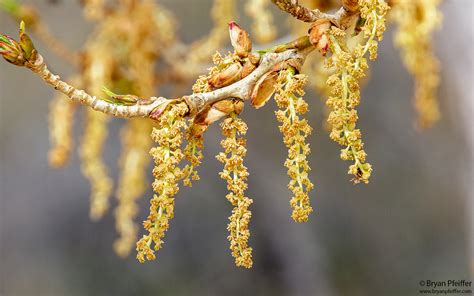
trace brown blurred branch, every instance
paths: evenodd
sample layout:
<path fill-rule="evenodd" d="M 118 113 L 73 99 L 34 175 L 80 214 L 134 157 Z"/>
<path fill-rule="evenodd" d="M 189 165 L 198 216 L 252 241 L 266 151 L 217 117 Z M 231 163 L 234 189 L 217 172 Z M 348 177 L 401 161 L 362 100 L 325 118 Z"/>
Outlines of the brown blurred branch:
<path fill-rule="evenodd" d="M 330 19 L 334 18 L 334 15 L 324 13 L 317 9 L 311 10 L 307 8 L 300 4 L 298 0 L 272 0 L 272 2 L 282 10 L 290 14 L 294 17 L 304 22 L 314 22 L 320 19 Z"/>
<path fill-rule="evenodd" d="M 341 0 L 341 8 L 334 14 L 330 14 L 322 12 L 318 9 L 312 10 L 300 4 L 298 0 L 272 0 L 273 3 L 282 10 L 288 13 L 297 19 L 304 22 L 308 22 L 313 23 L 319 20 L 329 20 L 329 21 L 342 29 L 347 28 L 352 21 L 354 17 L 358 15 L 358 8 L 359 8 L 357 0 Z"/>

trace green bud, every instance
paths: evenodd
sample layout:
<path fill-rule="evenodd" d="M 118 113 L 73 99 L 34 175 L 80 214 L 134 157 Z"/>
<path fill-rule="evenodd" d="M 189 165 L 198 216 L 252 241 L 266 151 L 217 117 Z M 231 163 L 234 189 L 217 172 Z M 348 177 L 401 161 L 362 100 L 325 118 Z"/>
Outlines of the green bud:
<path fill-rule="evenodd" d="M 102 91 L 110 98 L 104 100 L 110 103 L 116 104 L 119 105 L 135 105 L 140 99 L 139 97 L 132 95 L 120 95 L 116 94 L 107 88 L 103 86 Z"/>
<path fill-rule="evenodd" d="M 27 60 L 30 59 L 35 49 L 35 47 L 31 39 L 25 31 L 25 22 L 21 20 L 20 29 L 20 45 L 24 56 Z"/>

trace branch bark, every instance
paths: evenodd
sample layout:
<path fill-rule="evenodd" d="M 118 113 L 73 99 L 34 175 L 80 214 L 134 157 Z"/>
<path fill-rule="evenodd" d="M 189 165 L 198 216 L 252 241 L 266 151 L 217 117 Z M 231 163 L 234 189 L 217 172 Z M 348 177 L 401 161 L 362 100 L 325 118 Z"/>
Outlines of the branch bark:
<path fill-rule="evenodd" d="M 73 101 L 83 104 L 97 111 L 99 111 L 109 115 L 126 118 L 135 117 L 148 117 L 153 110 L 169 100 L 160 97 L 159 98 L 153 97 L 147 100 L 139 101 L 136 105 L 128 106 L 120 105 L 108 102 L 100 99 L 87 93 L 83 90 L 79 90 L 65 82 L 57 75 L 53 74 L 48 68 L 43 58 L 40 54 L 36 53 L 34 58 L 32 60 L 25 63 L 26 67 L 39 76 L 48 84 L 57 90 L 63 93 Z"/>
<path fill-rule="evenodd" d="M 128 95 L 134 99 L 123 102 L 116 102 L 100 99 L 87 93 L 83 90 L 79 90 L 65 82 L 57 75 L 50 72 L 42 56 L 35 51 L 33 55 L 27 59 L 23 56 L 24 50 L 15 45 L 15 41 L 4 39 L 4 43 L 11 52 L 4 51 L 1 55 L 12 54 L 17 55 L 15 64 L 25 66 L 42 78 L 46 83 L 68 96 L 71 100 L 88 106 L 95 110 L 113 116 L 126 118 L 137 117 L 146 117 L 157 119 L 169 103 L 174 102 L 185 101 L 189 109 L 188 116 L 195 116 L 212 104 L 225 99 L 232 99 L 249 100 L 254 86 L 261 77 L 282 63 L 289 60 L 297 61 L 297 64 L 302 65 L 307 55 L 315 48 L 309 40 L 308 36 L 304 36 L 296 40 L 276 47 L 261 55 L 257 68 L 244 78 L 228 86 L 210 92 L 187 95 L 175 100 L 171 100 L 161 97 L 140 98 Z M 358 6 L 354 7 L 355 0 L 342 0 L 342 7 L 334 15 L 323 13 L 318 10 L 311 10 L 300 5 L 297 0 L 272 0 L 279 8 L 304 21 L 309 22 L 325 19 L 342 28 L 347 27 L 358 15 Z"/>
<path fill-rule="evenodd" d="M 299 49 L 289 49 L 285 51 L 277 53 L 270 52 L 263 55 L 257 68 L 248 76 L 230 85 L 210 92 L 187 95 L 175 100 L 171 100 L 161 97 L 140 98 L 134 105 L 123 105 L 112 103 L 89 94 L 86 91 L 77 89 L 73 86 L 61 80 L 60 76 L 53 74 L 48 68 L 43 58 L 39 53 L 35 53 L 34 57 L 29 61 L 25 62 L 25 66 L 44 80 L 49 85 L 55 89 L 63 93 L 73 101 L 83 104 L 95 110 L 112 116 L 125 118 L 140 117 L 148 117 L 155 119 L 162 112 L 154 112 L 161 107 L 178 100 L 184 100 L 190 109 L 189 116 L 193 116 L 204 110 L 208 106 L 221 100 L 232 98 L 244 100 L 248 100 L 255 84 L 264 74 L 270 71 L 279 64 L 288 60 L 293 59 L 299 60 L 302 65 L 306 56 L 313 48 L 309 45 L 307 48 Z"/>

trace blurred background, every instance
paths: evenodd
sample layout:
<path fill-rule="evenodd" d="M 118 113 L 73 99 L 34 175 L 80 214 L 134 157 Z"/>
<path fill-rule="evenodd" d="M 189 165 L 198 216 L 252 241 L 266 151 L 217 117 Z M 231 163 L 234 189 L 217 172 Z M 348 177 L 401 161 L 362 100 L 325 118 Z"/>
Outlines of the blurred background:
<path fill-rule="evenodd" d="M 288 179 L 283 163 L 287 155 L 273 113 L 276 107 L 273 101 L 258 111 L 248 106 L 242 115 L 249 125 L 247 165 L 250 173 L 248 195 L 253 199 L 250 243 L 254 250 L 254 267 L 249 270 L 236 268 L 228 248 L 226 227 L 231 208 L 226 198 L 226 184 L 217 176 L 222 166 L 214 157 L 221 149 L 218 125 L 212 126 L 206 136 L 203 164 L 200 169 L 201 179 L 191 189 L 183 187 L 176 199 L 175 216 L 156 261 L 140 265 L 132 255 L 123 261 L 111 249 L 116 236 L 112 213 L 97 223 L 89 221 L 89 186 L 80 173 L 77 152 L 67 168 L 56 170 L 48 166 L 48 103 L 54 92 L 28 71 L 0 62 L 0 295 L 69 295 L 336 295 L 418 295 L 420 280 L 473 279 L 474 154 L 473 97 L 473 2 L 469 0 L 445 0 L 442 7 L 445 18 L 443 28 L 435 34 L 436 51 L 442 62 L 442 81 L 439 93 L 443 118 L 435 127 L 422 133 L 413 129 L 414 113 L 411 103 L 413 83 L 392 43 L 393 30 L 389 29 L 380 48 L 379 59 L 372 64 L 372 78 L 364 89 L 359 114 L 369 160 L 375 168 L 370 184 L 353 186 L 347 173 L 348 163 L 339 160 L 339 146 L 331 141 L 322 126 L 324 120 L 320 98 L 310 90 L 306 97 L 311 109 L 307 117 L 315 130 L 311 138 L 311 178 L 316 186 L 310 197 L 315 211 L 307 224 L 296 224 L 290 217 Z M 83 19 L 78 1 L 63 1 L 56 5 L 42 0 L 34 3 L 57 36 L 73 48 L 80 48 L 93 27 Z M 206 33 L 212 27 L 209 15 L 211 0 L 162 0 L 178 17 L 182 39 L 191 41 Z M 117 161 L 120 151 L 119 129 L 124 120 L 111 121 L 105 157 L 113 175 L 117 177 Z M 66 78 L 73 70 L 46 50 L 41 50 L 54 71 Z M 0 17 L 0 31 L 16 37 L 18 24 L 2 13 Z M 147 216 L 150 189 L 141 200 L 140 222 Z M 280 35 L 285 34 L 283 13 L 271 7 L 281 25 Z M 83 115 L 79 111 L 75 132 L 77 137 L 82 131 Z M 250 23 L 243 16 L 239 21 L 245 28 Z"/>

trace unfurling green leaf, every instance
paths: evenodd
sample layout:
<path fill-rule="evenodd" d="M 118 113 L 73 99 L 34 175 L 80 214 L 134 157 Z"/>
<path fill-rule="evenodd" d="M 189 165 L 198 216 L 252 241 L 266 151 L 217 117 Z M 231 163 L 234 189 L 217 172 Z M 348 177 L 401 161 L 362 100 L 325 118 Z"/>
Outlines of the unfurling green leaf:
<path fill-rule="evenodd" d="M 26 59 L 30 59 L 35 49 L 35 47 L 31 39 L 27 33 L 25 31 L 25 22 L 21 20 L 20 29 L 20 45 Z"/>

